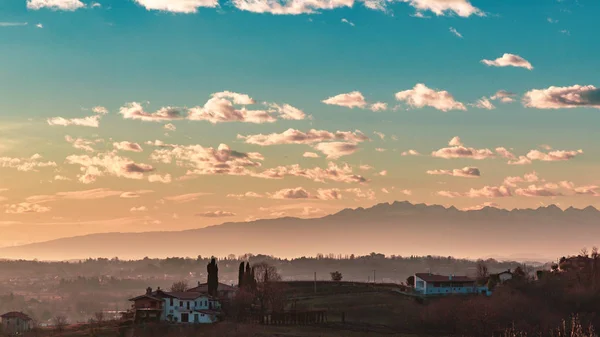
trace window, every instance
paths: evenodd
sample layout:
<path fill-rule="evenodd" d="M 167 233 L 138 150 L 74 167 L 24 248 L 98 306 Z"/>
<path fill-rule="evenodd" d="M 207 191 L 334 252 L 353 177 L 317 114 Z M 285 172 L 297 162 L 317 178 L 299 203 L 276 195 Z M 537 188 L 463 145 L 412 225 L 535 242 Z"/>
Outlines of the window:
<path fill-rule="evenodd" d="M 183 307 L 183 301 L 180 301 L 180 302 L 179 306 L 182 307 Z"/>
<path fill-rule="evenodd" d="M 172 297 L 171 299 L 170 297 L 170 306 L 173 306 L 174 305 L 173 301 L 174 302 Z"/>
<path fill-rule="evenodd" d="M 194 321 L 197 322 L 199 321 L 199 315 L 198 314 L 194 314 Z"/>

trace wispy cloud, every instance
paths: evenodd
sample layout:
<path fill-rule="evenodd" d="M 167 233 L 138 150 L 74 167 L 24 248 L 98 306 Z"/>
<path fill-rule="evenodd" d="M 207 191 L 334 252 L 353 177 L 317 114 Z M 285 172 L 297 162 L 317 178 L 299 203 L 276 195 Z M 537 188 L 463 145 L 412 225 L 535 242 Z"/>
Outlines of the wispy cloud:
<path fill-rule="evenodd" d="M 26 22 L 0 22 L 0 27 L 12 27 L 25 26 L 29 24 Z"/>
<path fill-rule="evenodd" d="M 451 33 L 460 38 L 463 38 L 463 35 L 456 30 L 455 28 L 451 27 L 450 26 L 449 30 Z"/>

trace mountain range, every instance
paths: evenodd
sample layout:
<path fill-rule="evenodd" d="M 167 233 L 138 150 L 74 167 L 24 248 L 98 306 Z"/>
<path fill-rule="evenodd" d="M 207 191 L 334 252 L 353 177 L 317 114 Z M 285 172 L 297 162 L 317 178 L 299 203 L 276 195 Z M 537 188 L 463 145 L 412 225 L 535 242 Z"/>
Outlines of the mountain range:
<path fill-rule="evenodd" d="M 170 257 L 225 256 L 229 254 L 261 253 L 282 257 L 314 256 L 318 253 L 353 254 L 362 255 L 376 252 L 388 255 L 432 255 L 474 258 L 489 257 L 526 260 L 551 261 L 565 255 L 574 254 L 584 247 L 590 248 L 598 243 L 600 236 L 600 211 L 590 206 L 583 209 L 570 208 L 563 210 L 554 205 L 532 209 L 519 209 L 509 210 L 487 207 L 477 210 L 463 211 L 456 208 L 396 201 L 392 203 L 381 203 L 368 208 L 345 209 L 337 213 L 320 218 L 304 219 L 290 217 L 223 224 L 204 228 L 182 231 L 130 233 L 106 233 L 72 237 L 0 249 L 0 258 L 17 259 L 61 260 L 94 257 L 118 257 L 122 259 L 135 259 L 147 257 Z"/>

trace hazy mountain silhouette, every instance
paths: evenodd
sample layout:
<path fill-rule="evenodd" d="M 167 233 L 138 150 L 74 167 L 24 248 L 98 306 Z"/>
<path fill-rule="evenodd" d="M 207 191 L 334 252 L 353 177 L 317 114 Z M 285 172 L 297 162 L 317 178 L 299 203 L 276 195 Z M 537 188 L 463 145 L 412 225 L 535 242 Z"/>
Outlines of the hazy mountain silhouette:
<path fill-rule="evenodd" d="M 532 209 L 516 209 L 511 211 L 489 207 L 474 211 L 462 211 L 452 207 L 447 208 L 437 205 L 413 204 L 407 202 L 380 203 L 370 208 L 345 209 L 335 214 L 313 219 L 285 218 L 236 223 L 230 223 L 198 229 L 172 232 L 120 233 L 94 234 L 0 249 L 0 257 L 51 260 L 96 257 L 142 258 L 146 256 L 152 257 L 212 255 L 223 256 L 230 254 L 259 253 L 285 257 L 312 255 L 319 253 L 366 254 L 372 252 L 401 255 L 435 255 L 477 258 L 490 256 L 524 260 L 552 260 L 564 255 L 576 253 L 583 247 L 591 248 L 600 236 L 600 212 L 592 206 L 582 209 L 569 208 L 564 211 L 554 205 Z"/>

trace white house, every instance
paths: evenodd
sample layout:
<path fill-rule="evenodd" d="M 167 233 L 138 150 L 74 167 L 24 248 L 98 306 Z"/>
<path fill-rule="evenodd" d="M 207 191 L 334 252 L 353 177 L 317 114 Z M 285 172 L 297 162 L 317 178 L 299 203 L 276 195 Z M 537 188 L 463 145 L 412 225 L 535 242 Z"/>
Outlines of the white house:
<path fill-rule="evenodd" d="M 451 275 L 447 276 L 428 273 L 417 273 L 414 275 L 415 279 L 415 284 L 414 288 L 416 292 L 426 296 L 461 294 L 479 294 L 490 295 L 491 293 L 487 286 L 481 286 L 476 284 L 476 280 L 465 276 L 457 276 Z"/>
<path fill-rule="evenodd" d="M 217 299 L 207 294 L 187 291 L 185 292 L 166 292 L 159 289 L 153 292 L 151 288 L 147 288 L 146 294 L 129 299 L 135 303 L 131 306 L 134 312 L 134 322 L 153 321 L 166 321 L 180 323 L 213 323 L 217 321 L 221 310 L 221 304 Z"/>
<path fill-rule="evenodd" d="M 497 275 L 500 282 L 501 283 L 503 283 L 507 281 L 512 279 L 513 276 L 510 270 L 509 270 L 498 273 Z"/>
<path fill-rule="evenodd" d="M 2 319 L 2 331 L 10 335 L 15 334 L 21 334 L 31 330 L 33 326 L 33 322 L 31 318 L 27 315 L 21 312 L 9 312 L 0 316 Z"/>

